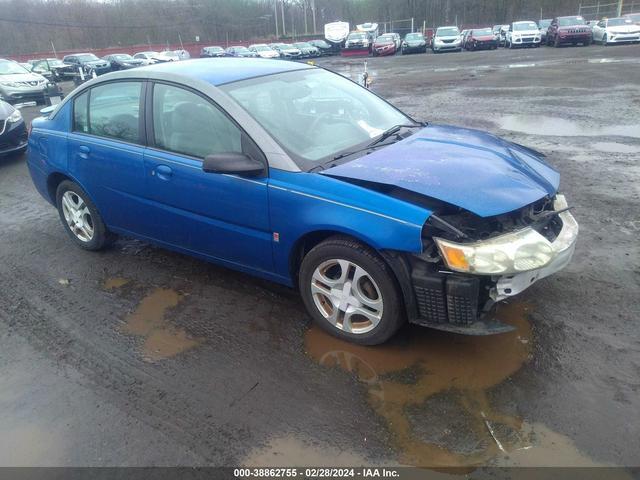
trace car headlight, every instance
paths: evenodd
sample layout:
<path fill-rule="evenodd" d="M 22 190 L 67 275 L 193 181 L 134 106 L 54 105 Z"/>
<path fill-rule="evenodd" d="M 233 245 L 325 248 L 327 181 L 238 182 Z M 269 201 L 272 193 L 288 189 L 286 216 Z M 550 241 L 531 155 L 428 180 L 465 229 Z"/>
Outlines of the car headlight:
<path fill-rule="evenodd" d="M 7 121 L 10 123 L 16 123 L 22 120 L 22 116 L 19 110 L 15 109 L 11 115 L 7 118 Z"/>
<path fill-rule="evenodd" d="M 578 224 L 567 210 L 558 214 L 563 222 L 562 230 L 553 243 L 549 242 L 546 238 L 530 227 L 489 239 L 472 243 L 462 244 L 434 237 L 437 246 L 447 266 L 453 271 L 486 275 L 497 275 L 512 274 L 541 268 L 548 264 L 559 253 L 571 247 L 575 240 L 578 233 Z M 562 210 L 568 207 L 564 196 L 559 194 L 555 198 L 554 207 L 556 211 Z"/>

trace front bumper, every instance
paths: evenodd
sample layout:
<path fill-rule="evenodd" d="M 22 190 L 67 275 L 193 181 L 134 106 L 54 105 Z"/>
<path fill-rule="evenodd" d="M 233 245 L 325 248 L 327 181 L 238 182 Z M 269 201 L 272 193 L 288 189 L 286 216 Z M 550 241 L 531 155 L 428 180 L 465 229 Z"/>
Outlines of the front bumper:
<path fill-rule="evenodd" d="M 557 214 L 564 224 L 552 244 L 556 253 L 554 257 L 548 264 L 541 268 L 512 275 L 491 276 L 455 273 L 422 261 L 413 264 L 410 281 L 413 295 L 414 315 L 409 314 L 411 323 L 443 330 L 472 335 L 488 335 L 512 330 L 511 326 L 488 320 L 490 309 L 495 303 L 518 294 L 538 281 L 563 269 L 570 261 L 574 252 L 578 230 L 577 222 L 568 211 Z M 564 207 L 557 201 L 555 210 L 560 210 Z"/>
<path fill-rule="evenodd" d="M 607 43 L 619 43 L 640 42 L 640 33 L 635 34 L 613 34 L 607 38 Z"/>
<path fill-rule="evenodd" d="M 9 124 L 4 121 L 0 121 L 0 155 L 7 155 L 21 150 L 27 147 L 28 139 L 28 135 L 25 122 L 23 120 L 16 123 Z"/>
<path fill-rule="evenodd" d="M 17 103 L 31 101 L 35 101 L 40 102 L 44 101 L 47 85 L 45 83 L 34 87 L 11 87 L 4 85 L 0 86 L 0 99 L 3 99 L 9 103 Z"/>

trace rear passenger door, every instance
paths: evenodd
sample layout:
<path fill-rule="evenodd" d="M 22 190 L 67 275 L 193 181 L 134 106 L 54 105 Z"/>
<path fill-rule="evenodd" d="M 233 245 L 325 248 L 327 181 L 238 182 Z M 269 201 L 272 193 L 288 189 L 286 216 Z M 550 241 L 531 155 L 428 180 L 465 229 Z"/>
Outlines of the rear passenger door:
<path fill-rule="evenodd" d="M 203 172 L 202 167 L 204 156 L 219 153 L 244 153 L 267 163 L 261 152 L 234 121 L 209 99 L 198 93 L 173 84 L 155 83 L 148 99 L 148 147 L 144 159 L 147 190 L 155 210 L 148 220 L 154 224 L 155 238 L 187 250 L 256 270 L 273 271 L 267 187 L 269 177 L 251 178 L 235 175 Z"/>
<path fill-rule="evenodd" d="M 69 170 L 91 197 L 109 227 L 120 232 L 133 232 L 144 235 L 148 234 L 147 205 L 144 199 L 145 192 L 143 156 L 145 133 L 143 117 L 145 82 L 128 80 L 100 84 L 86 91 L 73 100 L 73 128 L 68 138 L 69 148 Z"/>

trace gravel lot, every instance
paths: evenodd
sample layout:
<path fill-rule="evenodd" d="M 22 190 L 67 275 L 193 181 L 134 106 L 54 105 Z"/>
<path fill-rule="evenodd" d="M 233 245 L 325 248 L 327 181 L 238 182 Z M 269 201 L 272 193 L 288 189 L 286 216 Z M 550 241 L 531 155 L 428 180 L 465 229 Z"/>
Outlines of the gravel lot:
<path fill-rule="evenodd" d="M 640 465 L 640 241 L 640 45 L 430 54 L 368 59 L 374 90 L 419 119 L 485 129 L 544 152 L 562 174 L 562 185 L 582 230 L 574 260 L 566 270 L 533 286 L 515 301 L 498 309 L 498 316 L 518 327 L 515 333 L 485 338 L 462 337 L 408 326 L 391 344 L 373 349 L 344 344 L 313 329 L 295 292 L 133 240 L 121 239 L 110 250 L 96 254 L 75 249 L 61 227 L 57 214 L 34 190 L 23 157 L 0 159 L 0 465 L 317 465 L 404 464 L 426 466 L 527 465 Z M 354 77 L 362 70 L 363 59 L 320 59 L 319 64 Z M 38 109 L 29 107 L 22 112 L 31 119 Z"/>

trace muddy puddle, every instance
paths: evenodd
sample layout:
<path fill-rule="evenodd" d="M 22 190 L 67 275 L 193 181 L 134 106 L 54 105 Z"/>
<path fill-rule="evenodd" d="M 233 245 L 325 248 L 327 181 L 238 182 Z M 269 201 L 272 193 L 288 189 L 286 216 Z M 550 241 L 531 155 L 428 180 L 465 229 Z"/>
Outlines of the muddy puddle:
<path fill-rule="evenodd" d="M 187 331 L 174 325 L 171 320 L 172 310 L 183 301 L 184 296 L 171 289 L 165 288 L 156 288 L 146 293 L 133 312 L 126 316 L 125 323 L 120 329 L 122 333 L 139 337 L 143 339 L 142 354 L 147 361 L 155 361 L 173 357 L 202 343 L 202 339 L 191 336 Z M 125 278 L 109 278 L 104 282 L 103 289 L 113 291 L 131 283 Z"/>
<path fill-rule="evenodd" d="M 555 136 L 568 137 L 618 136 L 634 138 L 640 138 L 640 124 L 626 125 L 588 126 L 575 121 L 568 120 L 563 118 L 540 115 L 509 115 L 502 118 L 499 122 L 499 127 L 504 130 L 514 131 L 530 135 Z"/>
<path fill-rule="evenodd" d="M 587 464 L 589 460 L 580 456 L 569 440 L 551 445 L 547 440 L 558 440 L 541 425 L 529 425 L 512 413 L 501 412 L 492 405 L 489 390 L 507 380 L 529 360 L 532 346 L 532 331 L 526 316 L 530 306 L 523 304 L 502 305 L 496 314 L 499 319 L 516 327 L 515 331 L 506 334 L 484 337 L 469 337 L 416 328 L 404 339 L 380 347 L 364 347 L 343 342 L 312 326 L 306 335 L 305 344 L 308 355 L 323 366 L 343 369 L 352 374 L 366 386 L 368 403 L 378 415 L 384 419 L 399 453 L 398 463 L 430 467 L 455 466 L 464 467 L 498 463 L 502 465 L 526 464 L 524 459 L 537 457 L 540 465 L 546 463 L 537 453 L 549 449 L 561 449 L 571 453 L 566 458 L 569 464 Z"/>

